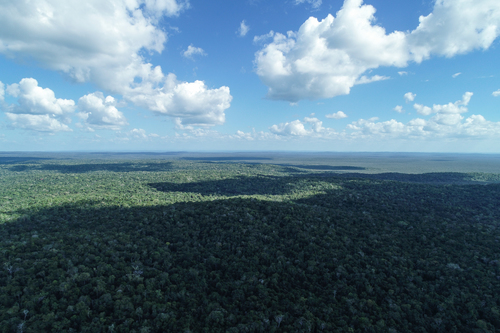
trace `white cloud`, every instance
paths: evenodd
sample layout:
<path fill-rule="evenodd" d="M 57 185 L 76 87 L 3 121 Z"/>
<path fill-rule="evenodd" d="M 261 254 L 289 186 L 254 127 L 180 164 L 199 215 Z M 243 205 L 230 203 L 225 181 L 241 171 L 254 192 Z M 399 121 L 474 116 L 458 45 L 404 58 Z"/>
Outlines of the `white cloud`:
<path fill-rule="evenodd" d="M 244 37 L 249 32 L 250 28 L 248 25 L 247 26 L 244 19 L 240 24 L 240 26 L 237 32 L 238 33 L 240 37 Z"/>
<path fill-rule="evenodd" d="M 156 17 L 164 15 L 171 16 L 178 16 L 180 12 L 190 7 L 189 1 L 185 0 L 147 0 L 143 1 L 139 1 L 138 3 L 144 3 L 146 11 L 150 14 Z"/>
<path fill-rule="evenodd" d="M 291 122 L 281 123 L 278 125 L 272 125 L 269 129 L 271 133 L 281 136 L 293 136 L 302 137 L 307 136 L 324 137 L 325 135 L 329 135 L 334 132 L 332 129 L 323 127 L 322 125 L 322 121 L 314 117 L 305 117 L 303 121 L 295 120 Z M 309 129 L 306 129 L 306 125 L 308 125 Z"/>
<path fill-rule="evenodd" d="M 445 138 L 468 137 L 498 137 L 500 134 L 500 122 L 495 122 L 487 121 L 482 115 L 475 115 L 465 118 L 462 114 L 468 112 L 466 107 L 472 97 L 472 93 L 468 92 L 463 95 L 462 99 L 454 103 L 450 103 L 442 105 L 433 105 L 432 108 L 417 104 L 414 105 L 415 109 L 421 114 L 425 116 L 434 115 L 428 119 L 417 118 L 412 120 L 405 124 L 392 119 L 388 121 L 379 122 L 377 118 L 368 119 L 368 120 L 361 119 L 348 125 L 348 129 L 352 129 L 351 137 L 368 137 L 373 136 L 377 137 L 424 138 Z"/>
<path fill-rule="evenodd" d="M 8 119 L 12 122 L 12 127 L 42 132 L 53 132 L 68 131 L 72 131 L 68 126 L 62 123 L 56 119 L 46 114 L 42 115 L 26 114 L 16 114 L 7 112 L 6 115 Z"/>
<path fill-rule="evenodd" d="M 493 92 L 492 94 L 495 98 L 496 97 L 500 96 L 500 89 L 498 90 Z"/>
<path fill-rule="evenodd" d="M 386 76 L 375 75 L 371 77 L 368 77 L 363 75 L 356 80 L 354 84 L 356 85 L 359 84 L 365 84 L 374 82 L 379 81 L 387 80 L 391 78 Z"/>
<path fill-rule="evenodd" d="M 403 113 L 404 111 L 402 106 L 398 105 L 397 105 L 393 110 L 399 113 Z"/>
<path fill-rule="evenodd" d="M 17 98 L 17 104 L 7 105 L 4 106 L 8 119 L 12 121 L 12 126 L 31 130 L 47 132 L 48 131 L 70 131 L 71 129 L 67 126 L 71 121 L 70 115 L 75 111 L 75 104 L 73 100 L 69 100 L 56 98 L 54 93 L 51 89 L 39 87 L 37 80 L 30 78 L 24 78 L 17 84 L 8 85 L 6 90 L 9 95 Z"/>
<path fill-rule="evenodd" d="M 404 32 L 395 32 L 387 35 L 382 27 L 373 25 L 375 9 L 369 5 L 361 5 L 361 0 L 346 0 L 343 7 L 337 14 L 335 19 L 331 14 L 321 21 L 311 16 L 301 27 L 298 32 L 288 32 L 286 36 L 279 33 L 273 34 L 273 41 L 257 52 L 255 57 L 256 71 L 263 82 L 269 87 L 268 98 L 285 100 L 295 102 L 301 99 L 309 99 L 328 98 L 349 93 L 351 87 L 358 83 L 367 82 L 371 80 L 360 78 L 365 71 L 382 65 L 389 66 L 405 66 L 408 59 Z"/>
<path fill-rule="evenodd" d="M 254 36 L 253 41 L 256 45 L 257 44 L 261 43 L 269 39 L 274 37 L 275 35 L 274 31 L 272 30 L 267 34 L 266 34 L 259 36 Z"/>
<path fill-rule="evenodd" d="M 147 139 L 148 137 L 145 130 L 143 129 L 137 129 L 135 128 L 128 132 L 128 135 L 134 137 L 132 138 L 141 139 Z"/>
<path fill-rule="evenodd" d="M 49 114 L 67 119 L 68 114 L 72 113 L 75 108 L 75 104 L 73 100 L 60 99 L 56 98 L 54 93 L 51 89 L 39 87 L 37 80 L 30 78 L 23 78 L 19 84 L 12 84 L 7 87 L 7 92 L 12 96 L 18 98 L 18 104 L 12 105 L 9 109 L 10 112 L 18 114 Z"/>
<path fill-rule="evenodd" d="M 246 133 L 242 131 L 238 130 L 236 134 L 236 136 L 240 139 L 245 139 L 251 141 L 253 141 L 255 139 L 253 134 L 251 133 Z"/>
<path fill-rule="evenodd" d="M 367 120 L 361 119 L 347 126 L 352 130 L 351 137 L 355 138 L 358 137 L 377 137 L 382 138 L 386 137 L 395 138 L 418 139 L 447 138 L 465 137 L 474 138 L 498 137 L 500 132 L 500 122 L 495 122 L 487 121 L 482 115 L 472 115 L 464 120 L 464 117 L 458 114 L 438 114 L 427 120 L 416 118 L 405 124 L 392 119 L 388 121 L 380 122 L 375 118 Z"/>
<path fill-rule="evenodd" d="M 4 84 L 0 81 L 0 102 L 3 102 L 4 101 L 5 93 L 5 88 Z"/>
<path fill-rule="evenodd" d="M 65 73 L 74 80 L 80 82 L 91 81 L 108 93 L 122 95 L 125 101 L 141 101 L 140 106 L 151 106 L 152 110 L 165 109 L 168 105 L 161 105 L 166 95 L 173 96 L 180 87 L 172 84 L 171 75 L 163 73 L 160 66 L 155 67 L 141 56 L 146 52 L 162 52 L 168 35 L 158 24 L 162 16 L 175 16 L 189 7 L 189 1 L 163 0 L 90 0 L 86 1 L 70 0 L 21 0 L 0 3 L 0 21 L 2 25 L 0 32 L 0 52 L 8 57 L 33 59 L 44 67 Z M 206 94 L 225 95 L 226 100 L 231 98 L 228 88 L 224 86 L 218 89 L 205 88 Z M 196 111 L 201 119 L 205 108 L 212 110 L 219 105 L 205 105 Z M 178 109 L 174 110 L 177 117 L 183 117 L 184 110 L 189 118 L 194 111 Z M 142 103 L 142 99 L 152 99 L 155 103 Z M 178 83 L 182 85 L 190 84 L 197 87 L 199 81 L 191 83 Z M 207 113 L 205 118 L 209 121 L 214 118 Z M 190 104 L 201 105 L 200 101 L 194 101 Z M 222 117 L 218 117 L 216 124 L 220 123 Z M 229 108 L 229 103 L 224 105 L 224 109 Z M 212 125 L 215 123 L 204 123 L 204 125 Z"/>
<path fill-rule="evenodd" d="M 123 126 L 128 125 L 126 118 L 116 107 L 116 101 L 112 96 L 108 96 L 105 98 L 101 92 L 97 92 L 83 96 L 79 99 L 78 104 L 79 113 L 78 115 L 90 128 L 118 130 Z"/>
<path fill-rule="evenodd" d="M 406 102 L 408 103 L 412 101 L 414 101 L 414 100 L 416 96 L 417 95 L 410 92 L 409 92 L 404 95 L 404 97 Z"/>
<path fill-rule="evenodd" d="M 404 71 L 398 71 L 398 73 L 400 76 L 407 75 L 408 75 L 408 72 Z"/>
<path fill-rule="evenodd" d="M 188 47 L 182 54 L 183 56 L 192 60 L 194 55 L 199 55 L 204 56 L 206 55 L 205 51 L 201 48 L 197 47 L 194 47 L 192 44 L 188 46 Z"/>
<path fill-rule="evenodd" d="M 341 119 L 349 117 L 342 111 L 338 111 L 338 112 L 330 114 L 328 114 L 325 116 L 326 118 L 335 119 Z"/>
<path fill-rule="evenodd" d="M 375 122 L 379 119 L 376 117 L 367 120 L 361 119 L 350 124 L 346 127 L 348 128 L 366 135 L 367 134 L 381 135 L 384 134 L 399 134 L 405 132 L 405 125 L 393 119 L 383 122 Z"/>
<path fill-rule="evenodd" d="M 384 28 L 375 24 L 375 8 L 370 5 L 364 5 L 362 0 L 345 0 L 342 9 L 336 13 L 336 17 L 329 15 L 321 21 L 312 16 L 304 22 L 297 32 L 288 31 L 286 35 L 273 32 L 253 39 L 258 43 L 270 37 L 274 39 L 255 54 L 256 71 L 260 78 L 268 87 L 268 98 L 295 102 L 302 99 L 328 98 L 349 93 L 354 84 L 376 81 L 376 75 L 371 80 L 362 75 L 367 71 L 383 66 L 406 67 L 410 61 L 420 62 L 434 54 L 448 57 L 478 49 L 487 49 L 500 33 L 500 2 L 493 0 L 439 0 L 435 2 L 433 12 L 427 16 L 421 16 L 419 26 L 412 32 L 395 31 L 387 35 Z M 400 71 L 400 76 L 408 73 Z"/>
<path fill-rule="evenodd" d="M 417 112 L 422 115 L 429 115 L 433 113 L 446 114 L 459 114 L 464 113 L 468 111 L 467 106 L 473 94 L 472 92 L 467 92 L 462 96 L 462 100 L 457 101 L 454 103 L 450 103 L 443 105 L 439 105 L 433 104 L 432 108 L 415 103 L 414 107 Z"/>
<path fill-rule="evenodd" d="M 463 54 L 471 51 L 475 49 L 488 49 L 500 33 L 500 29 L 498 27 L 500 23 L 500 2 L 493 0 L 437 0 L 434 5 L 433 12 L 426 16 L 420 16 L 419 21 L 419 26 L 408 35 L 408 41 L 413 59 L 418 62 L 428 58 L 433 54 L 448 57 L 452 57 L 458 54 Z"/>
<path fill-rule="evenodd" d="M 135 104 L 149 109 L 159 114 L 181 119 L 182 125 L 206 126 L 223 124 L 225 121 L 225 115 L 224 110 L 229 108 L 232 98 L 228 87 L 223 87 L 216 89 L 208 89 L 203 81 L 196 81 L 191 83 L 178 81 L 174 74 L 169 74 L 164 81 L 164 86 L 161 88 L 152 88 L 139 90 L 137 94 L 131 94 L 129 97 Z"/>
<path fill-rule="evenodd" d="M 415 103 L 414 106 L 414 108 L 417 112 L 418 113 L 422 115 L 429 115 L 433 112 L 431 108 L 420 104 Z"/>
<path fill-rule="evenodd" d="M 463 73 L 459 72 L 454 74 L 453 73 L 452 78 L 455 78 L 462 74 Z"/>
<path fill-rule="evenodd" d="M 291 122 L 282 123 L 278 125 L 272 125 L 269 130 L 273 133 L 281 135 L 285 135 L 302 136 L 306 135 L 309 133 L 305 128 L 303 123 L 299 120 L 295 120 Z"/>
<path fill-rule="evenodd" d="M 306 2 L 310 4 L 312 7 L 312 8 L 316 9 L 320 7 L 322 3 L 322 0 L 295 0 L 295 3 L 296 5 L 301 4 Z"/>

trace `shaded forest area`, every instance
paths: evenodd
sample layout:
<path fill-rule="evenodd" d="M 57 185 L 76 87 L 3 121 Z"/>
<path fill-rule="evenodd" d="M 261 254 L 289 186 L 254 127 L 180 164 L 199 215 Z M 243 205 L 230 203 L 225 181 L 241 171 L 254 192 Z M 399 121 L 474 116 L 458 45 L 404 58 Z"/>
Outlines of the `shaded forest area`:
<path fill-rule="evenodd" d="M 314 332 L 500 332 L 500 175 L 480 173 L 384 174 L 335 173 L 302 164 L 291 165 L 249 164 L 183 160 L 86 161 L 82 160 L 10 160 L 0 164 L 0 332 Z"/>

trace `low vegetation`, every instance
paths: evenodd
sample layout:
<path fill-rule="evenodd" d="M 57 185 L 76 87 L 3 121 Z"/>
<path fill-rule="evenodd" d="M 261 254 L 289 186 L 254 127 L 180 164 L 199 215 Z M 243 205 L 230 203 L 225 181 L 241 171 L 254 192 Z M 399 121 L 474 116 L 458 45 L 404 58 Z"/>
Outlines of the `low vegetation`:
<path fill-rule="evenodd" d="M 88 160 L 29 160 L 0 163 L 0 332 L 358 332 L 498 332 L 500 325 L 500 174 L 442 173 L 413 175 L 336 173 L 315 167 L 173 160 L 98 161 Z"/>

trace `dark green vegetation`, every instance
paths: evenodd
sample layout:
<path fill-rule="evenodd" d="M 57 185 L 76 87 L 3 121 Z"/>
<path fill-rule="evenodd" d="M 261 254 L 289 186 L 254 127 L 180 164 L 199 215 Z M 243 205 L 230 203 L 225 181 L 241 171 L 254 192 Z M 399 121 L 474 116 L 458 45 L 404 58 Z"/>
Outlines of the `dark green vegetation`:
<path fill-rule="evenodd" d="M 308 167 L 304 163 L 281 165 L 194 162 L 185 160 L 88 160 L 52 160 L 9 159 L 0 162 L 0 332 L 7 332 L 321 332 L 500 332 L 500 175 L 483 173 L 381 174 L 331 173 L 335 168 Z M 341 167 L 348 172 L 360 169 Z"/>

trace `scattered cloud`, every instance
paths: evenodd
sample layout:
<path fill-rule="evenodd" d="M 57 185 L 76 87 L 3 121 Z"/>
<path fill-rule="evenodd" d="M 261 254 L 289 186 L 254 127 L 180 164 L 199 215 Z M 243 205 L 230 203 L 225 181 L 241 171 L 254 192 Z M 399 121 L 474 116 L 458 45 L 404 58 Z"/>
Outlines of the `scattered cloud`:
<path fill-rule="evenodd" d="M 398 74 L 401 76 L 408 75 L 408 72 L 404 71 L 398 71 Z"/>
<path fill-rule="evenodd" d="M 65 131 L 72 131 L 67 125 L 62 123 L 58 120 L 46 114 L 42 115 L 26 114 L 16 114 L 7 112 L 6 114 L 7 118 L 11 121 L 11 127 L 41 132 L 52 132 L 50 133 Z"/>
<path fill-rule="evenodd" d="M 329 15 L 321 21 L 312 16 L 304 22 L 297 32 L 290 31 L 285 34 L 271 32 L 266 35 L 255 37 L 254 41 L 262 42 L 271 37 L 272 41 L 265 45 L 255 55 L 256 72 L 268 89 L 267 98 L 295 102 L 304 99 L 330 98 L 335 96 L 349 94 L 352 87 L 356 84 L 377 81 L 376 76 L 367 79 L 363 74 L 369 70 L 384 66 L 406 67 L 410 61 L 419 63 L 433 55 L 451 57 L 478 49 L 488 49 L 500 33 L 500 3 L 489 0 L 464 0 L 460 1 L 448 0 L 436 1 L 432 13 L 426 16 L 421 16 L 419 26 L 411 32 L 395 31 L 387 35 L 384 28 L 376 24 L 375 10 L 374 6 L 363 4 L 363 0 L 345 0 L 342 8 L 336 13 L 336 17 Z"/>
<path fill-rule="evenodd" d="M 71 123 L 71 115 L 76 108 L 73 100 L 56 98 L 54 93 L 51 89 L 39 87 L 37 80 L 30 78 L 24 78 L 17 84 L 8 85 L 6 91 L 11 96 L 17 98 L 17 103 L 10 105 L 3 105 L 8 119 L 12 122 L 12 126 L 25 129 L 44 132 L 72 131 L 66 124 Z"/>
<path fill-rule="evenodd" d="M 452 78 L 455 78 L 462 74 L 463 73 L 459 72 L 454 74 L 453 73 Z"/>
<path fill-rule="evenodd" d="M 449 58 L 459 54 L 464 54 L 476 49 L 488 49 L 500 33 L 498 26 L 500 22 L 500 5 L 499 1 L 483 0 L 440 0 L 435 2 L 433 12 L 426 16 L 419 16 L 419 26 L 409 34 L 407 39 L 413 59 L 418 63 L 429 58 L 433 55 L 444 56 Z"/>
<path fill-rule="evenodd" d="M 244 37 L 249 32 L 250 28 L 248 25 L 247 26 L 244 19 L 240 24 L 240 26 L 237 32 L 240 37 Z"/>
<path fill-rule="evenodd" d="M 416 118 L 405 124 L 394 119 L 387 121 L 378 121 L 377 117 L 366 120 L 361 119 L 348 125 L 348 129 L 352 130 L 351 136 L 356 137 L 367 137 L 371 136 L 384 137 L 419 138 L 449 138 L 466 137 L 475 138 L 498 137 L 500 133 L 500 122 L 492 122 L 487 120 L 481 115 L 475 115 L 465 118 L 462 114 L 468 112 L 467 106 L 472 96 L 472 92 L 466 92 L 463 96 L 461 100 L 451 103 L 440 105 L 435 104 L 431 107 L 415 104 L 414 106 L 418 113 L 424 116 L 433 115 L 428 119 Z"/>
<path fill-rule="evenodd" d="M 123 126 L 128 125 L 126 118 L 116 107 L 116 100 L 111 96 L 104 97 L 104 95 L 100 92 L 97 92 L 83 96 L 79 99 L 78 104 L 79 113 L 77 115 L 82 119 L 86 126 L 92 128 L 118 130 Z"/>
<path fill-rule="evenodd" d="M 320 7 L 322 3 L 322 0 L 295 0 L 295 4 L 298 5 L 303 3 L 307 3 L 311 5 L 312 7 L 312 8 L 316 9 Z"/>
<path fill-rule="evenodd" d="M 419 114 L 424 115 L 429 115 L 433 113 L 444 115 L 448 115 L 459 114 L 464 113 L 468 111 L 467 106 L 473 94 L 472 92 L 467 92 L 463 95 L 462 100 L 457 101 L 454 103 L 450 103 L 443 105 L 439 105 L 433 104 L 432 108 L 418 104 L 414 104 L 414 108 Z"/>
<path fill-rule="evenodd" d="M 137 129 L 135 128 L 128 132 L 128 135 L 136 139 L 147 139 L 148 137 L 145 130 L 143 129 Z"/>
<path fill-rule="evenodd" d="M 463 95 L 462 99 L 456 102 L 430 107 L 420 106 L 427 110 L 423 116 L 431 116 L 426 119 L 422 118 L 415 118 L 406 123 L 393 119 L 380 122 L 378 117 L 367 119 L 360 119 L 349 124 L 344 130 L 339 131 L 324 127 L 321 121 L 313 117 L 307 117 L 302 120 L 296 120 L 271 126 L 268 132 L 259 132 L 253 131 L 249 133 L 238 131 L 235 137 L 240 139 L 253 140 L 287 140 L 295 138 L 310 138 L 334 140 L 381 139 L 409 139 L 414 140 L 466 138 L 485 138 L 500 137 L 500 122 L 492 122 L 487 120 L 481 115 L 475 115 L 465 118 L 462 114 L 468 112 L 466 108 L 473 94 L 468 92 Z M 396 106 L 395 111 L 402 110 L 402 106 Z"/>
<path fill-rule="evenodd" d="M 252 135 L 252 133 L 246 133 L 242 131 L 238 130 L 236 134 L 236 136 L 240 139 L 245 139 L 251 141 L 253 141 L 255 139 L 255 135 Z"/>
<path fill-rule="evenodd" d="M 397 105 L 393 110 L 399 113 L 403 113 L 404 111 L 402 106 L 398 105 Z"/>
<path fill-rule="evenodd" d="M 200 123 L 206 118 L 209 122 L 201 125 L 220 124 L 229 103 L 223 103 L 222 115 L 218 104 L 205 104 L 209 102 L 220 103 L 218 98 L 207 99 L 207 95 L 223 96 L 224 102 L 231 99 L 229 88 L 224 86 L 217 89 L 208 89 L 201 80 L 191 83 L 172 81 L 172 74 L 164 74 L 160 66 L 155 67 L 141 55 L 148 53 L 162 53 L 168 35 L 159 24 L 160 18 L 166 16 L 177 16 L 189 7 L 189 1 L 173 0 L 89 0 L 84 2 L 75 0 L 21 0 L 0 3 L 0 20 L 4 29 L 0 29 L 0 53 L 13 58 L 33 59 L 43 66 L 50 69 L 60 71 L 76 82 L 92 82 L 108 93 L 121 95 L 125 101 L 132 102 L 169 116 L 193 118 L 194 113 Z M 201 97 L 202 100 L 176 104 L 172 111 L 172 101 L 178 98 L 179 91 L 200 86 L 205 90 L 202 94 L 193 94 L 191 98 Z M 219 112 L 214 124 L 213 110 Z M 199 54 L 196 47 L 191 54 Z M 181 109 L 185 105 L 192 109 Z M 147 98 L 153 101 L 146 103 Z M 194 110 L 196 104 L 199 108 Z"/>
<path fill-rule="evenodd" d="M 492 94 L 495 98 L 496 97 L 500 96 L 500 89 L 498 90 L 493 92 Z"/>
<path fill-rule="evenodd" d="M 331 119 L 341 119 L 349 117 L 342 111 L 338 111 L 338 112 L 330 114 L 328 114 L 324 117 Z"/>
<path fill-rule="evenodd" d="M 4 101 L 5 95 L 5 88 L 4 84 L 0 81 L 0 103 Z"/>
<path fill-rule="evenodd" d="M 272 39 L 275 35 L 274 31 L 272 30 L 267 34 L 266 34 L 258 36 L 254 36 L 253 41 L 256 44 L 258 44 L 270 39 L 271 37 Z"/>
<path fill-rule="evenodd" d="M 283 136 L 288 136 L 303 137 L 307 136 L 312 137 L 325 137 L 326 135 L 330 135 L 335 132 L 332 129 L 323 127 L 322 122 L 318 118 L 312 117 L 305 117 L 303 121 L 295 120 L 291 122 L 281 123 L 278 125 L 272 125 L 269 129 L 271 133 L 276 135 Z M 307 130 L 306 124 L 308 128 Z"/>
<path fill-rule="evenodd" d="M 19 99 L 17 104 L 12 105 L 9 109 L 10 112 L 18 114 L 48 114 L 65 118 L 67 120 L 66 116 L 75 110 L 75 104 L 73 100 L 62 99 L 56 98 L 54 93 L 51 89 L 39 87 L 37 80 L 30 78 L 24 78 L 17 84 L 8 85 L 7 90 L 8 94 Z"/>
<path fill-rule="evenodd" d="M 375 75 L 371 77 L 368 77 L 363 75 L 356 80 L 354 84 L 356 85 L 361 84 L 365 84 L 373 82 L 387 80 L 391 78 L 386 76 Z"/>
<path fill-rule="evenodd" d="M 473 115 L 465 119 L 461 116 L 456 114 L 451 117 L 442 117 L 441 113 L 427 120 L 419 118 L 414 119 L 405 124 L 392 119 L 388 121 L 378 122 L 376 117 L 368 120 L 361 119 L 347 126 L 352 130 L 351 137 L 360 137 L 364 138 L 371 137 L 375 137 L 384 138 L 389 137 L 394 138 L 417 139 L 456 138 L 462 137 L 477 138 L 498 137 L 500 132 L 500 122 L 495 122 L 487 121 L 482 115 Z"/>
<path fill-rule="evenodd" d="M 229 88 L 224 86 L 217 89 L 208 89 L 203 81 L 187 82 L 178 81 L 175 75 L 171 73 L 164 79 L 164 87 L 160 88 L 156 88 L 142 89 L 135 94 L 131 94 L 129 98 L 133 103 L 139 106 L 144 107 L 158 114 L 180 119 L 183 125 L 203 126 L 222 125 L 225 121 L 225 115 L 224 111 L 229 107 L 232 99 Z"/>
<path fill-rule="evenodd" d="M 404 98 L 407 104 L 408 103 L 414 101 L 414 100 L 416 96 L 417 95 L 410 92 L 409 92 L 404 95 Z"/>
<path fill-rule="evenodd" d="M 195 55 L 206 56 L 206 55 L 205 51 L 201 48 L 198 47 L 194 47 L 191 43 L 186 50 L 182 52 L 182 55 L 186 58 L 193 60 L 193 56 Z"/>

